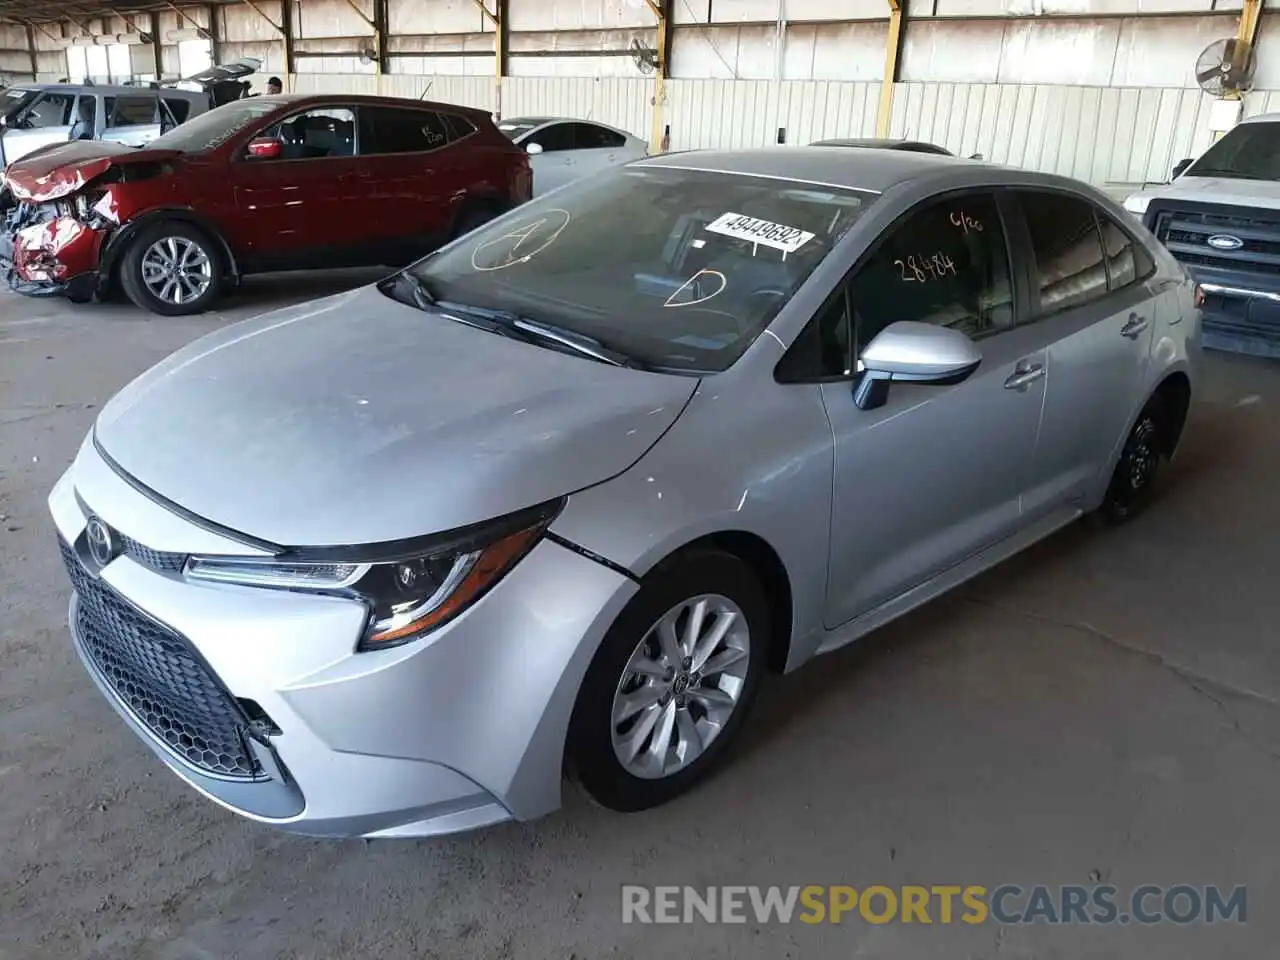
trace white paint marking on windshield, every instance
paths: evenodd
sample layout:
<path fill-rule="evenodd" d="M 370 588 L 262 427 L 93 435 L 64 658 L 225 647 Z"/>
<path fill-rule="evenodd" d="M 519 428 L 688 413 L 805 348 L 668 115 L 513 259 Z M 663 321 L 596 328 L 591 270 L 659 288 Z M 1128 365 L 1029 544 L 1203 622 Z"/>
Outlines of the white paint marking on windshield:
<path fill-rule="evenodd" d="M 788 253 L 794 253 L 814 238 L 815 234 L 797 228 L 732 212 L 723 215 L 705 227 L 706 231 L 773 248 Z"/>

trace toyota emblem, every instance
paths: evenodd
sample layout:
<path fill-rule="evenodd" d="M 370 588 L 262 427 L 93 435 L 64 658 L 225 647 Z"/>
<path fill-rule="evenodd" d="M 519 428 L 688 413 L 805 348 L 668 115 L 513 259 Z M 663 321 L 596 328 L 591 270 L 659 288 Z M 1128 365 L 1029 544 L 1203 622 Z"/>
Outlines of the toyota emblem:
<path fill-rule="evenodd" d="M 116 545 L 109 528 L 98 517 L 90 517 L 86 526 L 86 539 L 89 552 L 96 563 L 101 567 L 105 567 L 116 556 Z"/>

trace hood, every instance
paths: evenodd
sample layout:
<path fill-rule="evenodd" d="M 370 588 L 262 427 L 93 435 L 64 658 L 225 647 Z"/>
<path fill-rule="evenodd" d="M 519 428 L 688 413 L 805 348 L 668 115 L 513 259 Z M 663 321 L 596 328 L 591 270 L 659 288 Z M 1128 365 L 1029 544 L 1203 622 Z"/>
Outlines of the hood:
<path fill-rule="evenodd" d="M 1202 177 L 1184 175 L 1161 187 L 1144 190 L 1130 196 L 1126 204 L 1133 200 L 1175 200 L 1245 206 L 1267 209 L 1280 209 L 1280 182 L 1232 178 Z"/>
<path fill-rule="evenodd" d="M 190 512 L 237 531 L 285 546 L 358 545 L 427 535 L 487 520 L 602 482 L 632 466 L 674 422 L 698 385 L 698 379 L 618 368 L 494 335 L 393 301 L 371 286 L 238 323 L 191 344 L 134 381 L 104 407 L 95 429 L 103 451 L 138 482 Z"/>
<path fill-rule="evenodd" d="M 5 178 L 16 198 L 34 202 L 44 202 L 60 198 L 76 192 L 114 166 L 122 164 L 162 161 L 179 155 L 179 151 L 160 149 L 139 149 L 104 141 L 72 141 L 36 151 L 9 165 L 5 170 Z"/>

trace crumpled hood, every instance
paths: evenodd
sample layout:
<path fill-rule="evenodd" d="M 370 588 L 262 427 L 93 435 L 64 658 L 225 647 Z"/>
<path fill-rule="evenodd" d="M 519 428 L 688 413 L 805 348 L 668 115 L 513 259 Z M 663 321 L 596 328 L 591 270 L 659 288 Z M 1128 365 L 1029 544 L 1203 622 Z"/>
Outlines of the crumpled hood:
<path fill-rule="evenodd" d="M 160 149 L 138 149 L 119 144 L 101 141 L 73 141 L 32 152 L 11 164 L 4 171 L 5 179 L 16 198 L 33 202 L 46 202 L 72 194 L 113 166 L 125 163 L 156 162 L 179 156 L 179 151 Z"/>
<path fill-rule="evenodd" d="M 1136 196 L 1149 197 L 1156 200 L 1176 199 L 1206 203 L 1219 203 L 1270 209 L 1280 209 L 1280 193 L 1275 182 L 1228 178 L 1188 176 L 1184 175 L 1163 186 L 1142 191 Z"/>
<path fill-rule="evenodd" d="M 94 429 L 103 451 L 137 481 L 190 512 L 239 532 L 285 546 L 356 545 L 427 535 L 490 519 L 605 481 L 634 464 L 674 422 L 698 385 L 698 379 L 614 367 L 494 335 L 393 301 L 371 286 L 237 323 L 185 347 L 137 379 L 105 406 Z"/>

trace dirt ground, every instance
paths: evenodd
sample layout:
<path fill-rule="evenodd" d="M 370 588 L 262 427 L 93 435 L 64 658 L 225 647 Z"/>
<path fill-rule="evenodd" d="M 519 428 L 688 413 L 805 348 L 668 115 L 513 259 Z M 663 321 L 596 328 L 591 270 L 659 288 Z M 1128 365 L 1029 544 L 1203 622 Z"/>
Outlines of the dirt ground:
<path fill-rule="evenodd" d="M 714 781 L 665 809 L 627 817 L 602 812 L 571 791 L 564 810 L 540 822 L 434 841 L 330 842 L 292 838 L 243 820 L 208 803 L 160 767 L 99 696 L 72 653 L 65 622 L 67 590 L 44 500 L 102 404 L 135 374 L 199 334 L 272 305 L 327 293 L 366 278 L 358 274 L 253 282 L 223 313 L 194 319 L 152 319 L 122 305 L 73 306 L 0 294 L 0 960 L 95 958 L 154 960 L 328 960 L 332 958 L 895 958 L 1255 958 L 1273 955 L 1277 932 L 1280 766 L 1280 505 L 1280 365 L 1215 356 L 1162 502 L 1134 525 L 1104 533 L 1081 524 L 860 644 L 768 685 L 736 758 Z M 1248 923 L 1131 925 L 867 924 L 623 925 L 621 884 L 1057 885 L 1093 883 L 1248 886 Z"/>

